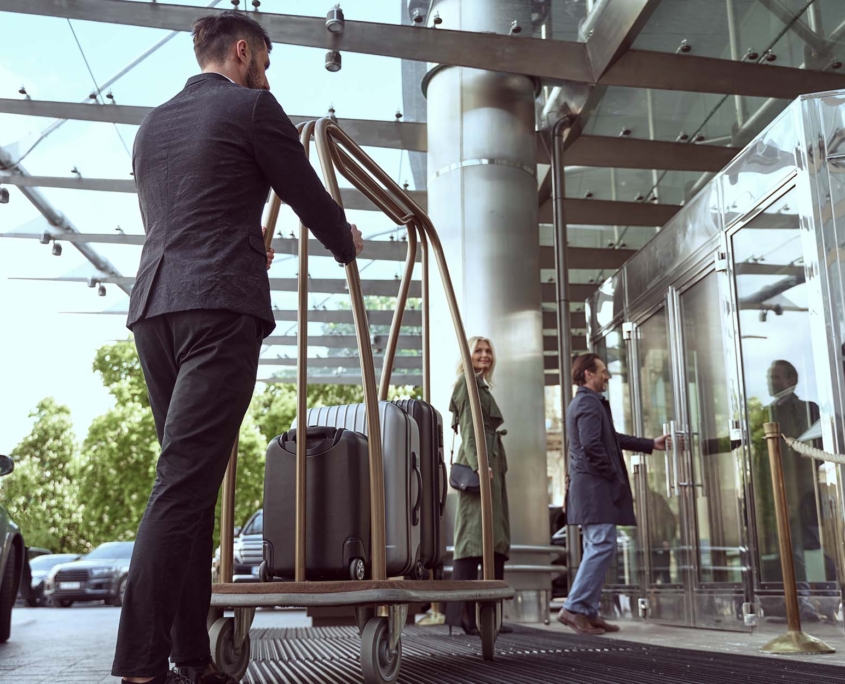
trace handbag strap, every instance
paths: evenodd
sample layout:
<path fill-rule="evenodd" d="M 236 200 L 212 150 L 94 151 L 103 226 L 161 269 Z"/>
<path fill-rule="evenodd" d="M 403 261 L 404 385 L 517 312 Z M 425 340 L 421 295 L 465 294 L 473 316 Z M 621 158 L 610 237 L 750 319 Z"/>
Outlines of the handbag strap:
<path fill-rule="evenodd" d="M 453 436 L 451 448 L 450 459 L 450 468 L 454 463 L 454 458 L 455 442 L 456 436 L 458 431 L 457 426 L 453 426 Z"/>

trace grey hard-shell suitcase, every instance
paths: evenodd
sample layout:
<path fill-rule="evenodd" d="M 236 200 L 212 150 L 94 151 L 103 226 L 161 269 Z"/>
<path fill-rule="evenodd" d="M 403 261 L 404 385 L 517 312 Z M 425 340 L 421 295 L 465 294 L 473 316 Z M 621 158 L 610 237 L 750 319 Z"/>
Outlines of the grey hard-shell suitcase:
<path fill-rule="evenodd" d="M 420 560 L 420 540 L 422 492 L 422 476 L 420 468 L 420 440 L 418 425 L 406 412 L 393 403 L 382 401 L 378 403 L 382 438 L 383 464 L 385 489 L 385 529 L 387 574 L 391 577 L 406 576 L 422 577 L 423 570 Z M 366 409 L 364 403 L 309 409 L 306 418 L 308 425 L 339 427 L 366 434 Z"/>
<path fill-rule="evenodd" d="M 369 456 L 367 439 L 361 433 L 334 427 L 309 427 L 306 432 L 306 580 L 320 580 L 365 579 L 369 568 L 371 523 L 370 512 Z M 296 464 L 296 442 L 303 437 L 294 429 L 272 440 L 267 449 L 265 471 L 263 544 L 266 578 L 277 577 L 291 580 L 295 574 Z"/>
<path fill-rule="evenodd" d="M 447 490 L 447 479 L 444 455 L 443 421 L 440 413 L 429 403 L 419 400 L 395 400 L 394 403 L 408 413 L 417 423 L 420 435 L 420 462 L 423 486 L 421 509 L 421 542 L 420 559 L 426 569 L 431 571 L 436 579 L 441 574 L 446 550 L 446 536 L 443 528 Z"/>

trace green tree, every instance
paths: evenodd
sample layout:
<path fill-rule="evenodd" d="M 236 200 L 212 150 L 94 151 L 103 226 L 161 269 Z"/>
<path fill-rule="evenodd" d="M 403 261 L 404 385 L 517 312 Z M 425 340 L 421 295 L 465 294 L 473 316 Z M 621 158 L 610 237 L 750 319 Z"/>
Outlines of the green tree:
<path fill-rule="evenodd" d="M 75 486 L 75 462 L 77 446 L 72 429 L 71 413 L 67 407 L 56 403 L 51 397 L 40 401 L 30 416 L 35 420 L 31 431 L 10 454 L 16 461 L 14 473 L 2 482 L 2 498 L 12 517 L 21 527 L 27 545 L 45 548 L 58 553 L 84 551 L 84 546 L 80 537 L 80 519 Z"/>

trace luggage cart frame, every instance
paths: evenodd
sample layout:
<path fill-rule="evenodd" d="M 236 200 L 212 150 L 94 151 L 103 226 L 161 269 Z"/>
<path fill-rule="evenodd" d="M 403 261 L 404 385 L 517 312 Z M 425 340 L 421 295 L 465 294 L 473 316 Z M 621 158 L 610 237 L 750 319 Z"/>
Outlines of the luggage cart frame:
<path fill-rule="evenodd" d="M 377 394 L 373 354 L 356 260 L 345 267 L 357 338 L 367 416 L 371 499 L 371 579 L 339 582 L 307 582 L 305 574 L 306 440 L 298 440 L 296 459 L 295 581 L 240 585 L 232 583 L 232 563 L 237 442 L 233 448 L 222 489 L 220 583 L 213 586 L 211 605 L 219 617 L 211 622 L 209 631 L 212 655 L 218 667 L 240 680 L 247 671 L 250 654 L 249 632 L 257 607 L 279 607 L 352 606 L 362 639 L 361 663 L 365 684 L 395 683 L 401 668 L 401 636 L 411 602 L 475 601 L 484 660 L 492 660 L 502 612 L 501 601 L 513 598 L 514 592 L 505 582 L 494 580 L 491 485 L 488 477 L 481 477 L 483 580 L 458 582 L 389 580 L 386 576 L 384 477 L 378 413 L 378 398 L 386 399 L 402 321 L 415 264 L 418 242 L 422 247 L 423 396 L 430 401 L 429 256 L 434 253 L 452 318 L 464 368 L 473 367 L 467 340 L 441 243 L 429 216 L 333 121 L 326 118 L 297 126 L 307 156 L 314 138 L 327 190 L 342 205 L 336 170 L 397 224 L 406 226 L 408 233 L 408 254 L 384 358 L 380 386 Z M 306 425 L 307 399 L 308 229 L 300 224 L 299 245 L 297 367 L 297 425 Z M 481 474 L 488 471 L 488 459 L 479 394 L 476 383 L 467 383 Z M 264 240 L 269 250 L 281 202 L 273 193 Z M 234 618 L 222 617 L 222 609 L 234 609 Z"/>

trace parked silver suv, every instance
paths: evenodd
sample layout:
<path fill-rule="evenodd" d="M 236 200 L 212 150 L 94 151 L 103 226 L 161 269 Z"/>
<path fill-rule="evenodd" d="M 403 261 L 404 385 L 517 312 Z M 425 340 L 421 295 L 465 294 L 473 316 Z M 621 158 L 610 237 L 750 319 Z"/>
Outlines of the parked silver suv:
<path fill-rule="evenodd" d="M 259 582 L 258 570 L 263 558 L 263 510 L 259 509 L 249 519 L 242 529 L 235 528 L 235 537 L 233 545 L 233 582 Z M 218 546 L 213 561 L 212 569 L 214 577 L 218 577 L 220 550 Z"/>

